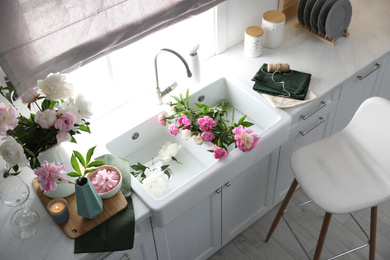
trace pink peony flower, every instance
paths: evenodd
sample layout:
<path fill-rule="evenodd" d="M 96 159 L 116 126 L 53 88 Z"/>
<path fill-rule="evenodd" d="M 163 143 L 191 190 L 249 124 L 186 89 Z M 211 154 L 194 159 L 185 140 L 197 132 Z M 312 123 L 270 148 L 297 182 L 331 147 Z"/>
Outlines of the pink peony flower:
<path fill-rule="evenodd" d="M 229 154 L 228 153 L 224 148 L 221 148 L 215 145 L 214 145 L 210 147 L 212 148 L 210 149 L 214 149 L 214 153 L 213 154 L 215 159 L 219 159 L 223 157 L 225 157 Z"/>
<path fill-rule="evenodd" d="M 166 118 L 166 114 L 167 113 L 163 112 L 159 114 L 158 117 L 158 123 L 163 126 L 167 125 L 166 124 L 166 120 L 165 116 Z"/>
<path fill-rule="evenodd" d="M 184 125 L 183 128 L 184 129 L 188 129 L 191 124 L 191 122 L 187 117 L 185 114 L 181 114 L 181 116 L 183 117 L 179 118 L 178 123 L 178 125 Z"/>
<path fill-rule="evenodd" d="M 61 174 L 66 173 L 67 171 L 65 166 L 60 163 L 56 162 L 57 163 L 49 163 L 46 161 L 44 161 L 41 166 L 41 167 L 34 170 L 34 175 L 35 173 L 38 177 L 38 182 L 41 186 L 45 192 L 47 192 L 51 190 L 55 190 L 57 187 L 57 180 L 60 179 L 64 182 L 66 182 L 65 178 L 61 177 Z"/>
<path fill-rule="evenodd" d="M 31 88 L 29 89 L 28 89 L 21 95 L 21 99 L 23 104 L 29 104 L 34 102 L 37 101 L 37 100 L 39 96 L 38 92 L 35 89 Z"/>
<path fill-rule="evenodd" d="M 48 129 L 54 125 L 57 119 L 56 111 L 51 109 L 45 109 L 47 110 L 37 112 L 35 117 L 34 120 L 41 128 Z"/>
<path fill-rule="evenodd" d="M 206 141 L 212 141 L 215 137 L 213 133 L 211 132 L 206 132 L 202 133 L 201 137 Z"/>
<path fill-rule="evenodd" d="M 199 118 L 198 121 L 199 126 L 200 130 L 204 132 L 208 132 L 212 131 L 213 127 L 216 126 L 216 122 L 211 118 L 207 116 L 203 117 L 205 118 Z"/>
<path fill-rule="evenodd" d="M 168 128 L 168 132 L 173 136 L 177 136 L 179 132 L 179 129 L 177 125 L 173 124 L 171 124 Z"/>
<path fill-rule="evenodd" d="M 57 143 L 66 142 L 70 141 L 72 138 L 70 134 L 66 131 L 65 130 L 61 130 L 56 136 Z"/>
<path fill-rule="evenodd" d="M 19 115 L 16 109 L 12 106 L 11 105 L 6 108 L 5 109 L 5 105 L 2 103 L 0 103 L 0 135 L 5 135 L 9 129 L 13 129 L 17 126 L 18 120 L 17 118 Z"/>
<path fill-rule="evenodd" d="M 255 134 L 252 134 L 252 130 L 250 128 L 246 129 L 241 125 L 240 126 L 235 128 L 232 132 L 235 136 L 234 139 L 236 140 L 236 144 L 239 149 L 243 151 L 250 151 L 258 145 L 258 141 L 260 140 L 260 137 Z"/>
<path fill-rule="evenodd" d="M 55 123 L 54 125 L 56 129 L 67 131 L 68 131 L 72 130 L 77 119 L 75 115 L 71 112 L 64 113 L 66 114 L 61 115 Z"/>
<path fill-rule="evenodd" d="M 108 171 L 105 169 L 98 171 L 98 172 L 93 180 L 91 181 L 96 190 L 100 193 L 108 192 L 109 191 L 115 188 L 119 181 L 119 177 L 116 173 L 115 171 Z"/>

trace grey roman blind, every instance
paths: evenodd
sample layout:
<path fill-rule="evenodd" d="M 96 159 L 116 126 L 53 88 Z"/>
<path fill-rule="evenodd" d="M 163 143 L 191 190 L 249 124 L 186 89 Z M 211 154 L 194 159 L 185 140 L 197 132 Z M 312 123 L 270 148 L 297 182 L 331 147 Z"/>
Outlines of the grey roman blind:
<path fill-rule="evenodd" d="M 68 72 L 94 59 L 135 41 L 150 33 L 207 10 L 226 0 L 0 0 L 0 64 L 10 81 L 21 94 L 24 90 L 36 86 L 37 79 L 42 79 L 52 72 Z"/>

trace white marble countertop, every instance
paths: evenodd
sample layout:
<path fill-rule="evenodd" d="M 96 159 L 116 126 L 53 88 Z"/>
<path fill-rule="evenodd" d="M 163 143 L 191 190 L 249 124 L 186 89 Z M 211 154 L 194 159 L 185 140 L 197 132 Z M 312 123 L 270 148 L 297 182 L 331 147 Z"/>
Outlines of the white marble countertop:
<path fill-rule="evenodd" d="M 243 42 L 237 45 L 220 55 L 202 64 L 202 74 L 214 73 L 217 68 L 222 72 L 235 77 L 247 84 L 250 89 L 253 85 L 252 78 L 263 63 L 289 63 L 292 69 L 313 74 L 310 86 L 313 92 L 319 97 L 328 93 L 334 88 L 339 86 L 370 63 L 386 54 L 390 51 L 390 17 L 388 13 L 390 6 L 390 0 L 351 0 L 353 11 L 352 20 L 349 28 L 350 36 L 346 38 L 340 38 L 334 47 L 319 40 L 295 27 L 297 20 L 293 19 L 287 22 L 282 46 L 276 49 L 264 49 L 262 55 L 258 58 L 245 58 L 243 50 Z M 74 241 L 68 238 L 52 220 L 40 202 L 36 194 L 32 193 L 26 205 L 38 211 L 40 215 L 39 233 L 32 238 L 23 240 L 17 239 L 12 235 L 9 223 L 12 213 L 17 209 L 9 208 L 0 202 L 0 218 L 2 222 L 0 229 L 0 259 L 10 260 L 15 259 L 81 259 L 87 256 L 86 254 L 73 254 L 74 246 Z M 151 213 L 134 193 L 133 198 L 137 222 L 149 217 Z M 144 118 L 144 114 L 136 118 L 132 118 L 131 123 L 122 124 L 117 131 L 121 133 Z M 116 120 L 110 115 L 97 122 L 93 127 L 99 131 L 99 126 Z M 292 116 L 304 107 L 304 105 L 284 110 Z M 33 174 L 29 172 L 23 172 L 22 175 L 30 185 Z M 104 143 L 106 136 L 102 133 L 98 134 L 100 143 Z M 90 143 L 96 143 L 96 136 L 94 131 Z M 116 132 L 110 135 L 115 136 Z M 162 107 L 154 109 L 156 111 Z"/>

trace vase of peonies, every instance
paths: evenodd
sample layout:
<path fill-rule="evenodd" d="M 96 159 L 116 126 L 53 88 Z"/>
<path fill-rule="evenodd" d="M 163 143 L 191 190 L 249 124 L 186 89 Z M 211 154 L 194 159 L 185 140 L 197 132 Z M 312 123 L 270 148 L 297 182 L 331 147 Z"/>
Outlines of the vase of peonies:
<path fill-rule="evenodd" d="M 89 122 L 86 122 L 92 115 L 89 103 L 81 96 L 73 97 L 73 86 L 66 79 L 65 75 L 58 73 L 52 73 L 42 80 L 38 80 L 36 87 L 26 90 L 21 96 L 21 101 L 31 111 L 27 116 L 20 113 L 12 97 L 16 90 L 12 87 L 2 87 L 0 84 L 0 94 L 9 102 L 8 106 L 0 101 L 0 132 L 3 142 L 0 146 L 0 154 L 7 164 L 7 168 L 3 172 L 4 177 L 11 175 L 16 175 L 20 173 L 20 168 L 26 166 L 34 170 L 41 167 L 44 162 L 52 163 L 57 162 L 68 164 L 65 168 L 65 173 L 72 170 L 69 164 L 70 153 L 67 155 L 61 144 L 65 142 L 71 142 L 76 143 L 75 136 L 83 131 L 90 133 Z M 69 194 L 69 192 L 61 193 L 61 198 Z"/>

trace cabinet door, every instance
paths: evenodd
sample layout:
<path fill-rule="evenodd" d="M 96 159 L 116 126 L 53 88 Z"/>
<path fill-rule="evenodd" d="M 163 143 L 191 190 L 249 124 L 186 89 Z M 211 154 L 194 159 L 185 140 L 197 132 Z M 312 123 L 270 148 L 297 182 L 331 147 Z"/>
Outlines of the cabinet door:
<path fill-rule="evenodd" d="M 288 141 L 281 146 L 279 161 L 275 186 L 274 200 L 273 203 L 274 206 L 283 200 L 294 178 L 292 170 L 290 166 L 290 159 L 293 152 L 297 149 L 303 146 L 324 138 L 330 135 L 336 110 L 337 103 L 333 103 L 328 107 L 317 114 L 300 126 L 291 131 Z"/>
<path fill-rule="evenodd" d="M 341 92 L 339 100 L 334 124 L 334 128 L 332 129 L 332 133 L 336 133 L 345 127 L 349 123 L 356 111 L 363 101 L 370 97 L 374 96 L 378 94 L 379 86 L 379 82 L 383 75 L 383 66 L 387 61 L 384 57 L 376 62 L 375 62 L 364 69 L 357 74 L 353 79 L 342 86 Z"/>
<path fill-rule="evenodd" d="M 276 174 L 278 157 L 279 155 L 279 148 L 247 169 L 222 187 L 222 246 L 224 245 L 242 232 L 272 208 L 273 192 L 274 185 Z"/>
<path fill-rule="evenodd" d="M 154 233 L 158 259 L 170 260 L 185 259 L 206 259 L 217 251 L 221 246 L 221 191 L 212 194 L 192 207 L 177 218 L 164 227 L 154 227 Z"/>
<path fill-rule="evenodd" d="M 387 66 L 383 65 L 383 77 L 379 85 L 379 90 L 378 95 L 387 99 L 390 100 L 390 55 L 387 55 Z"/>

